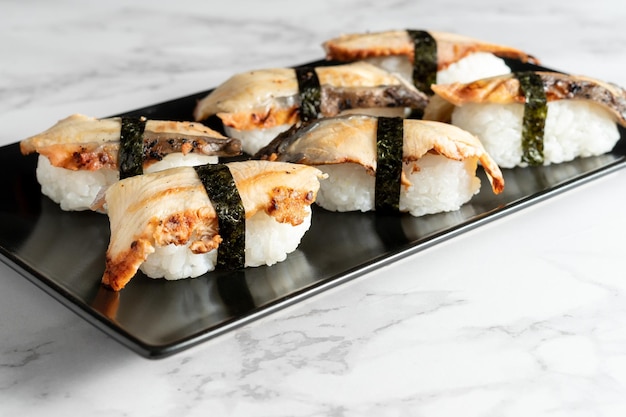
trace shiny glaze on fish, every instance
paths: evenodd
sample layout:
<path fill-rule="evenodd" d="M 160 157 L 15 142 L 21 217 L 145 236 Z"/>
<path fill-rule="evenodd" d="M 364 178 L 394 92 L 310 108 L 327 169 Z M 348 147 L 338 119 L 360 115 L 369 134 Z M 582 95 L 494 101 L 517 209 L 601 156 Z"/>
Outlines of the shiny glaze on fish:
<path fill-rule="evenodd" d="M 327 59 L 348 62 L 369 58 L 393 56 L 407 56 L 412 63 L 414 59 L 414 43 L 406 30 L 393 30 L 379 32 L 352 34 L 345 34 L 322 43 Z M 437 46 L 437 62 L 438 70 L 441 70 L 469 55 L 478 52 L 488 52 L 503 58 L 512 58 L 535 64 L 540 63 L 537 59 L 521 50 L 504 45 L 490 43 L 469 37 L 451 33 L 435 31 L 427 31 L 435 39 Z"/>
<path fill-rule="evenodd" d="M 321 119 L 289 135 L 279 136 L 255 155 L 255 158 L 304 164 L 315 166 L 329 164 L 356 163 L 362 165 L 370 174 L 375 175 L 377 163 L 376 136 L 377 128 L 377 117 L 363 115 L 350 115 Z M 500 193 L 504 188 L 504 180 L 498 166 L 487 153 L 478 139 L 473 135 L 457 127 L 444 123 L 410 119 L 404 119 L 403 124 L 404 133 L 403 152 L 403 162 L 415 161 L 427 153 L 436 153 L 454 160 L 464 160 L 470 158 L 477 158 L 485 169 L 494 193 Z M 401 182 L 405 185 L 410 185 L 408 179 L 403 177 Z"/>
<path fill-rule="evenodd" d="M 79 114 L 74 114 L 58 122 L 48 130 L 19 142 L 22 154 L 36 152 L 47 157 L 53 166 L 74 170 L 97 170 L 103 168 L 117 169 L 117 159 L 120 142 L 121 117 L 99 119 Z M 147 120 L 143 137 L 144 141 L 144 166 L 161 159 L 167 154 L 177 152 L 185 154 L 192 152 L 218 156 L 235 156 L 241 154 L 241 145 L 239 140 L 227 137 L 199 123 L 188 122 Z"/>
<path fill-rule="evenodd" d="M 275 68 L 247 72 L 234 75 L 197 103 L 194 113 L 194 119 L 198 122 L 216 114 L 225 125 L 240 130 L 247 130 L 269 128 L 281 125 L 293 125 L 299 121 L 299 88 L 294 68 Z M 351 64 L 315 67 L 321 88 L 321 116 L 326 117 L 334 116 L 344 110 L 358 108 L 403 107 L 424 108 L 429 98 L 403 79 L 369 63 L 360 62 Z"/>
<path fill-rule="evenodd" d="M 229 237 L 219 235 L 217 214 L 208 197 L 205 189 L 194 168 L 190 167 L 180 167 L 154 173 L 127 178 L 111 186 L 105 195 L 111 231 L 111 237 L 106 256 L 106 265 L 102 280 L 103 284 L 117 291 L 123 288 L 136 273 L 140 266 L 156 247 L 171 244 L 181 245 L 190 244 L 190 250 L 195 253 L 205 253 L 217 248 L 222 240 Z M 259 211 L 264 211 L 279 222 L 300 225 L 307 214 L 306 207 L 313 203 L 316 198 L 322 173 L 316 168 L 302 165 L 264 161 L 245 161 L 226 164 L 231 172 L 242 200 L 247 219 Z"/>
<path fill-rule="evenodd" d="M 465 83 L 440 84 L 431 86 L 437 97 L 446 101 L 433 100 L 426 111 L 425 118 L 436 120 L 447 121 L 451 108 L 447 103 L 453 106 L 461 106 L 466 103 L 497 103 L 501 104 L 514 103 L 525 103 L 525 98 L 521 91 L 519 81 L 513 73 Z M 539 71 L 535 73 L 542 79 L 547 101 L 566 100 L 590 100 L 608 109 L 615 117 L 619 124 L 626 126 L 626 90 L 616 85 L 588 77 L 564 74 L 557 72 Z"/>

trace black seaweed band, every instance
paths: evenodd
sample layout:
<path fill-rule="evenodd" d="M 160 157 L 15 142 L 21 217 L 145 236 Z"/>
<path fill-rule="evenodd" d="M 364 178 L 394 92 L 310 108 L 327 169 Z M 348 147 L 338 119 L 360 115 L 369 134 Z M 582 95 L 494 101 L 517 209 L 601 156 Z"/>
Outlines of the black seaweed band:
<path fill-rule="evenodd" d="M 121 117 L 120 145 L 118 155 L 118 168 L 121 179 L 143 174 L 144 148 L 143 137 L 146 121 L 145 117 Z"/>
<path fill-rule="evenodd" d="M 413 81 L 414 85 L 422 92 L 429 95 L 433 95 L 431 85 L 436 83 L 437 69 L 437 47 L 436 40 L 427 31 L 415 30 L 407 30 L 408 35 L 412 39 L 414 46 Z"/>
<path fill-rule="evenodd" d="M 515 73 L 520 85 L 520 91 L 525 97 L 522 131 L 522 147 L 523 153 L 521 161 L 533 165 L 541 165 L 544 160 L 544 134 L 545 122 L 547 115 L 547 100 L 542 79 L 538 74 L 529 71 Z"/>
<path fill-rule="evenodd" d="M 399 211 L 399 206 L 401 186 L 402 163 L 403 151 L 403 119 L 399 117 L 388 118 L 379 116 L 377 130 L 377 162 L 375 184 L 375 208 L 377 212 L 389 213 Z"/>
<path fill-rule="evenodd" d="M 300 100 L 300 120 L 305 123 L 307 123 L 318 118 L 320 113 L 321 99 L 321 88 L 319 79 L 314 67 L 297 67 L 295 70 L 298 83 Z"/>
<path fill-rule="evenodd" d="M 218 218 L 219 233 L 223 241 L 218 245 L 217 268 L 230 270 L 241 269 L 245 267 L 245 210 L 234 180 L 229 168 L 225 165 L 219 164 L 207 164 L 194 167 L 216 211 Z"/>

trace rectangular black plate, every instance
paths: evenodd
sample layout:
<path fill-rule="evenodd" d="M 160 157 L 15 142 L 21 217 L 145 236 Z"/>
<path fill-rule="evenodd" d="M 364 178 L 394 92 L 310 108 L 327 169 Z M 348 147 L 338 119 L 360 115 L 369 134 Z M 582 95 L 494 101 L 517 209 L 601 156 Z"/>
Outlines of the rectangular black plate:
<path fill-rule="evenodd" d="M 621 138 L 612 153 L 551 166 L 504 170 L 506 190 L 498 196 L 493 195 L 484 175 L 482 191 L 458 211 L 415 218 L 409 215 L 384 216 L 373 213 L 334 213 L 315 207 L 311 229 L 305 235 L 298 249 L 283 262 L 270 267 L 249 268 L 237 273 L 209 273 L 199 278 L 176 281 L 153 280 L 140 275 L 133 279 L 125 289 L 118 293 L 102 288 L 100 284 L 109 237 L 108 219 L 105 215 L 89 212 L 65 212 L 42 194 L 35 177 L 36 155 L 22 156 L 17 143 L 0 148 L 0 196 L 0 258 L 21 274 L 92 324 L 141 355 L 151 358 L 161 358 L 178 352 L 377 268 L 580 184 L 623 167 L 626 153 L 624 129 Z M 194 95 L 154 105 L 128 113 L 155 119 L 190 120 L 195 102 L 209 92 L 205 91 Z M 533 69 L 538 68 L 516 64 L 513 69 Z"/>

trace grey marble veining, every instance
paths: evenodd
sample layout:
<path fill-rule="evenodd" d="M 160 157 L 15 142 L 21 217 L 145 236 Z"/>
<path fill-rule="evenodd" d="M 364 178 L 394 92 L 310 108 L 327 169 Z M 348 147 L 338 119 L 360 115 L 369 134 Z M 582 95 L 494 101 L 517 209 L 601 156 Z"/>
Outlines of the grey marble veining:
<path fill-rule="evenodd" d="M 6 266 L 0 263 L 0 415 L 200 416 L 426 416 L 624 416 L 626 410 L 626 284 L 623 265 L 626 219 L 623 213 L 625 172 L 618 172 L 429 249 L 167 359 L 152 361 L 142 358 L 100 332 Z M 214 4 L 192 0 L 171 2 L 63 1 L 3 1 L 0 10 L 0 145 L 12 143 L 38 132 L 71 113 L 105 116 L 212 88 L 235 72 L 273 66 L 287 66 L 323 58 L 321 42 L 340 33 L 401 28 L 419 28 L 455 32 L 518 47 L 540 58 L 545 65 L 626 85 L 626 33 L 621 29 L 626 17 L 626 3 L 606 0 L 499 2 L 428 1 L 262 2 L 231 1 Z"/>

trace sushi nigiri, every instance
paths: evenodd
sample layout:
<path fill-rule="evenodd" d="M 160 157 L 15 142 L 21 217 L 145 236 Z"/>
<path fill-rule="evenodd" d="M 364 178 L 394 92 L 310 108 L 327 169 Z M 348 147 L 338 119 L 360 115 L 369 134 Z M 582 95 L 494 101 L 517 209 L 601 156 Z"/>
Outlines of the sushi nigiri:
<path fill-rule="evenodd" d="M 616 85 L 588 77 L 545 71 L 527 71 L 483 79 L 468 83 L 456 83 L 432 86 L 436 94 L 426 110 L 424 117 L 431 120 L 448 121 L 478 136 L 484 146 L 501 168 L 509 168 L 517 166 L 544 165 L 569 161 L 575 158 L 598 155 L 611 151 L 620 138 L 619 125 L 626 126 L 626 90 Z"/>
<path fill-rule="evenodd" d="M 199 276 L 216 268 L 237 269 L 250 266 L 271 265 L 285 259 L 288 254 L 296 249 L 311 223 L 311 205 L 315 200 L 323 174 L 316 168 L 304 165 L 254 160 L 191 167 L 180 167 L 123 179 L 107 189 L 104 199 L 108 207 L 111 235 L 106 255 L 106 265 L 102 280 L 103 284 L 115 290 L 121 290 L 139 270 L 151 278 L 179 279 Z"/>
<path fill-rule="evenodd" d="M 422 91 L 431 93 L 430 85 L 437 83 L 463 82 L 511 72 L 502 58 L 510 58 L 529 63 L 538 64 L 538 60 L 524 51 L 509 46 L 496 44 L 456 34 L 436 31 L 412 30 L 391 30 L 378 32 L 345 34 L 322 43 L 327 59 L 344 62 L 359 60 L 366 60 L 390 71 L 398 72 L 413 82 Z"/>
<path fill-rule="evenodd" d="M 351 109 L 376 109 L 385 110 L 395 108 L 402 112 L 406 108 L 425 108 L 428 97 L 402 78 L 367 63 L 354 63 L 343 65 L 323 66 L 312 68 L 279 68 L 251 71 L 234 75 L 198 102 L 194 111 L 195 121 L 201 121 L 215 115 L 221 119 L 227 135 L 241 139 L 243 151 L 252 155 L 278 135 L 298 122 L 336 115 L 343 111 Z"/>
<path fill-rule="evenodd" d="M 366 115 L 350 115 L 321 119 L 300 129 L 292 136 L 278 137 L 254 157 L 262 159 L 291 162 L 316 166 L 329 177 L 322 182 L 316 203 L 327 210 L 336 211 L 364 211 L 409 212 L 414 216 L 456 210 L 480 190 L 480 179 L 475 175 L 479 161 L 486 172 L 494 193 L 500 193 L 505 186 L 501 171 L 484 149 L 476 137 L 457 127 L 444 123 L 411 119 L 377 117 Z"/>
<path fill-rule="evenodd" d="M 60 205 L 63 210 L 88 210 L 101 190 L 121 177 L 183 165 L 195 165 L 218 162 L 218 157 L 239 155 L 242 151 L 239 140 L 227 137 L 199 123 L 149 120 L 138 118 L 117 117 L 100 119 L 79 114 L 74 114 L 58 122 L 47 130 L 20 142 L 21 153 L 26 154 L 39 153 L 36 175 L 44 194 Z"/>

